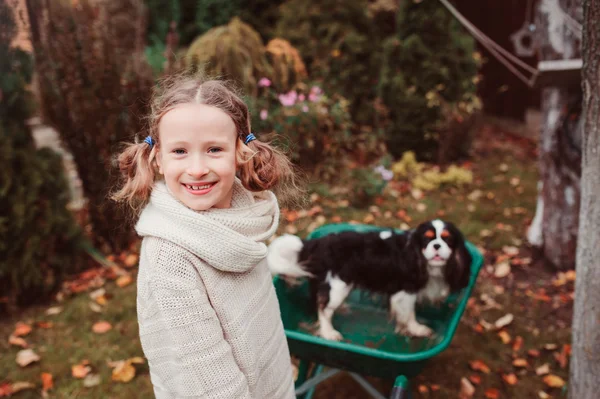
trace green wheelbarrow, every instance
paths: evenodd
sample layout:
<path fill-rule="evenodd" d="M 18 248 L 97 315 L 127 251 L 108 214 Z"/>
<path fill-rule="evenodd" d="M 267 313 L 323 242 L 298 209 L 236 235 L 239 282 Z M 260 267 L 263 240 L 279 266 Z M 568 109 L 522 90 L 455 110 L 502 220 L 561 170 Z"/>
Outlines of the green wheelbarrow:
<path fill-rule="evenodd" d="M 296 396 L 302 399 L 311 399 L 317 385 L 340 372 L 348 372 L 374 399 L 404 399 L 410 396 L 409 379 L 419 374 L 428 360 L 445 350 L 451 342 L 465 308 L 483 262 L 483 257 L 473 244 L 467 242 L 467 247 L 472 257 L 470 285 L 459 293 L 452 295 L 441 305 L 417 307 L 417 319 L 434 330 L 432 338 L 411 338 L 394 333 L 394 324 L 390 321 L 385 298 L 355 289 L 346 300 L 348 312 L 337 312 L 332 322 L 345 338 L 340 342 L 327 340 L 312 334 L 309 326 L 315 325 L 317 319 L 315 310 L 310 306 L 308 281 L 303 281 L 300 285 L 290 286 L 278 276 L 273 279 L 280 306 L 286 336 L 291 354 L 300 360 L 296 385 Z M 314 239 L 330 234 L 345 231 L 368 232 L 385 230 L 377 226 L 352 224 L 331 224 L 322 226 L 310 233 L 307 239 Z M 363 375 L 396 380 L 390 396 L 384 396 L 365 380 Z"/>

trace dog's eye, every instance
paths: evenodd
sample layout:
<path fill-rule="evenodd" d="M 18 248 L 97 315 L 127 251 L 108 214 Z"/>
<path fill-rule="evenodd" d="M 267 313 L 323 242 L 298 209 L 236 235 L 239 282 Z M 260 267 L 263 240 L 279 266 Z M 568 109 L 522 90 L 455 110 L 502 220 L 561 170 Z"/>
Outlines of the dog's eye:
<path fill-rule="evenodd" d="M 446 238 L 450 236 L 450 234 L 447 230 L 443 230 L 441 234 L 442 239 L 443 238 Z"/>
<path fill-rule="evenodd" d="M 423 235 L 427 238 L 434 238 L 435 236 L 435 235 L 434 231 L 430 230 L 428 231 Z"/>

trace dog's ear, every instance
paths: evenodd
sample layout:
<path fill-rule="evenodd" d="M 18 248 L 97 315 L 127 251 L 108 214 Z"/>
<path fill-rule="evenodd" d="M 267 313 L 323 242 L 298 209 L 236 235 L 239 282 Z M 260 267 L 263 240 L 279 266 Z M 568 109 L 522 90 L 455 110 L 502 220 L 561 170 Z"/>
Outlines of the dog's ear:
<path fill-rule="evenodd" d="M 444 272 L 445 279 L 449 286 L 452 292 L 458 291 L 468 286 L 470 277 L 472 258 L 466 246 L 465 240 L 461 232 L 451 223 L 446 223 L 447 227 L 450 231 L 454 239 L 454 248 L 452 257 L 447 262 Z"/>
<path fill-rule="evenodd" d="M 416 270 L 419 271 L 415 274 L 411 274 L 411 280 L 414 279 L 418 287 L 414 288 L 419 289 L 422 285 L 426 284 L 429 274 L 427 268 L 427 261 L 422 252 L 422 246 L 420 234 L 415 230 L 408 232 L 409 236 L 405 248 L 406 263 L 411 266 L 410 271 L 414 273 L 415 270 L 412 266 L 417 266 Z"/>

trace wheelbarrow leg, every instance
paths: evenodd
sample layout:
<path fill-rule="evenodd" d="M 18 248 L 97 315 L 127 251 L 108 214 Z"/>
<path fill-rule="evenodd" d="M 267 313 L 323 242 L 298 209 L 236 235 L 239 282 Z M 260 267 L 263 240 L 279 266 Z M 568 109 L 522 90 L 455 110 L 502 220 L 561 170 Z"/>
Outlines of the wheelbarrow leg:
<path fill-rule="evenodd" d="M 405 376 L 401 375 L 396 378 L 391 394 L 390 399 L 410 399 L 412 396 L 410 392 L 409 381 Z"/>

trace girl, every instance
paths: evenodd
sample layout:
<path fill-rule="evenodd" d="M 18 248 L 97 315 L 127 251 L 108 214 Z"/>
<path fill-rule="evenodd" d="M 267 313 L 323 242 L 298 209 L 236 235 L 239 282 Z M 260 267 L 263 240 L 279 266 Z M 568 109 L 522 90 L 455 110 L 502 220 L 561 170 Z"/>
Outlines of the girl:
<path fill-rule="evenodd" d="M 294 398 L 291 362 L 277 299 L 265 259 L 267 248 L 263 242 L 274 233 L 278 225 L 279 211 L 276 197 L 269 189 L 281 188 L 289 195 L 295 188 L 293 170 L 288 159 L 266 143 L 259 141 L 251 132 L 248 108 L 236 93 L 221 81 L 180 76 L 161 83 L 153 97 L 149 134 L 143 142 L 129 145 L 118 158 L 125 182 L 114 198 L 142 210 L 135 228 L 142 239 L 137 291 L 137 309 L 141 343 L 148 364 L 156 398 L 219 398 L 228 399 L 251 398 L 263 399 Z"/>

